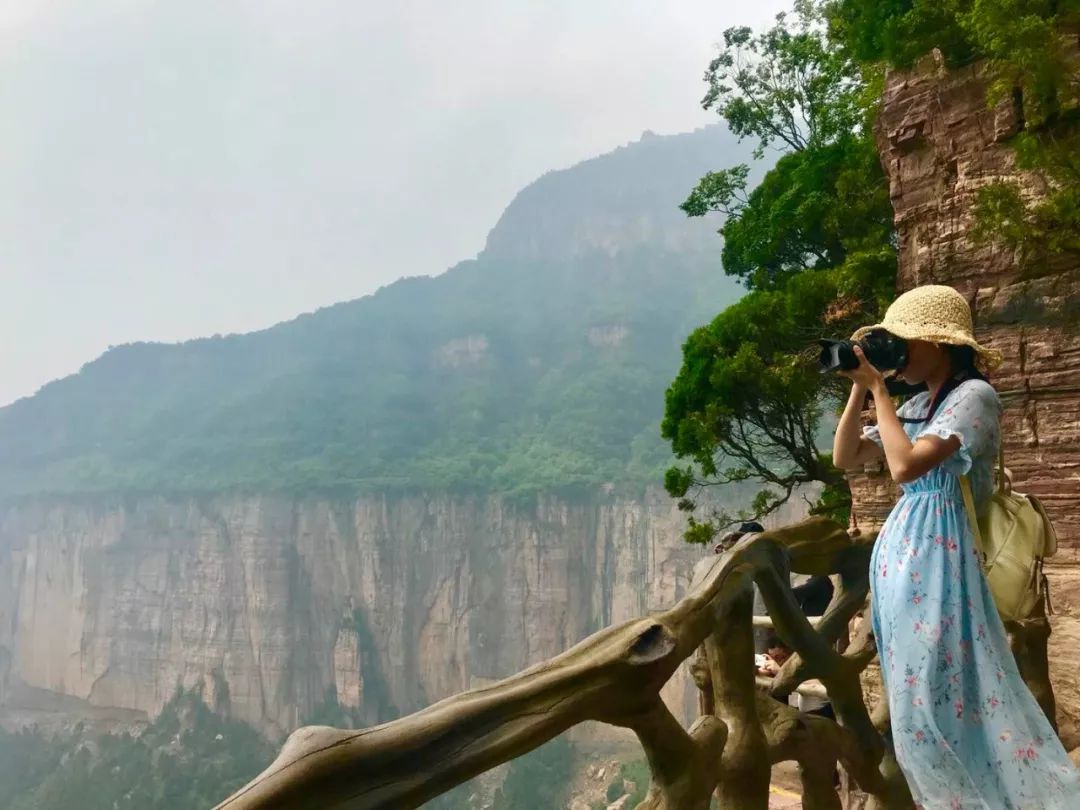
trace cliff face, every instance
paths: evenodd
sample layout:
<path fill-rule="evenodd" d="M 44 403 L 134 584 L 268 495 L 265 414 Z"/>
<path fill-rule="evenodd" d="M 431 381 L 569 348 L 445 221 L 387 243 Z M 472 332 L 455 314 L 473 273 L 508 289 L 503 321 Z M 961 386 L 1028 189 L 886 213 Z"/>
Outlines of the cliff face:
<path fill-rule="evenodd" d="M 207 701 L 271 733 L 285 732 L 308 719 L 331 695 L 361 723 L 372 724 L 550 657 L 601 627 L 669 606 L 683 594 L 693 562 L 703 553 L 681 541 L 683 518 L 666 495 L 655 491 L 640 501 L 602 495 L 575 501 L 544 498 L 535 507 L 517 508 L 495 497 L 372 496 L 346 502 L 265 497 L 190 499 L 143 498 L 126 503 L 60 503 L 11 507 L 0 516 L 0 673 L 7 665 L 7 711 L 45 708 L 42 697 L 75 696 L 85 707 L 119 707 L 155 714 L 179 686 L 203 685 Z M 697 706 L 691 683 L 681 674 L 668 686 L 668 700 L 683 717 Z"/>
<path fill-rule="evenodd" d="M 1017 170 L 1009 140 L 1023 127 L 1019 106 L 1012 100 L 993 109 L 987 106 L 984 66 L 978 65 L 950 72 L 931 57 L 911 73 L 893 73 L 888 78 L 876 135 L 891 189 L 900 244 L 899 290 L 933 282 L 952 285 L 967 295 L 975 310 L 977 337 L 1004 353 L 1005 362 L 992 378 L 1006 406 L 1003 425 L 1005 458 L 1018 490 L 1036 495 L 1044 501 L 1059 533 L 1059 552 L 1049 567 L 1056 612 L 1050 644 L 1051 671 L 1059 703 L 1064 738 L 1071 747 L 1080 746 L 1080 550 L 1080 336 L 1075 309 L 1080 292 L 1080 265 L 1065 260 L 1035 275 L 1021 266 L 1014 254 L 992 244 L 977 244 L 970 238 L 977 190 L 1001 179 L 1019 183 L 1028 196 L 1041 193 L 1040 179 Z M 870 525 L 883 518 L 896 495 L 886 479 L 879 474 L 861 477 L 853 484 L 862 520 Z"/>

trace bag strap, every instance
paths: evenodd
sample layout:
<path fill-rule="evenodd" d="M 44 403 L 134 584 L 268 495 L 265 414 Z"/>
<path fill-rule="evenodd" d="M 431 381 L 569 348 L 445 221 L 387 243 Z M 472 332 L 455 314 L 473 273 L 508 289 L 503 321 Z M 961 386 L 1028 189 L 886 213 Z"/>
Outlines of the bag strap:
<path fill-rule="evenodd" d="M 996 563 L 997 558 L 1004 549 L 1004 545 L 999 547 L 993 559 L 988 559 L 977 517 L 974 499 L 969 476 L 965 474 L 958 477 L 966 511 L 977 549 L 983 561 L 985 574 L 989 575 Z M 1003 494 L 1005 490 L 1004 481 L 1004 463 L 1003 444 L 999 442 L 998 463 L 998 494 Z"/>
<path fill-rule="evenodd" d="M 1053 616 L 1054 612 L 1051 600 L 1049 580 L 1043 571 L 1043 559 L 1040 557 L 1038 562 L 1040 575 L 1040 584 L 1041 594 L 1044 602 L 1044 606 L 1047 616 Z"/>
<path fill-rule="evenodd" d="M 998 475 L 997 490 L 998 494 L 1004 494 L 1006 490 L 1005 481 L 1005 475 L 1003 439 L 999 439 L 998 459 Z"/>
<path fill-rule="evenodd" d="M 973 495 L 968 474 L 958 476 L 965 508 L 967 514 L 970 527 L 974 538 L 977 550 L 985 562 L 986 560 L 986 554 L 977 518 Z"/>

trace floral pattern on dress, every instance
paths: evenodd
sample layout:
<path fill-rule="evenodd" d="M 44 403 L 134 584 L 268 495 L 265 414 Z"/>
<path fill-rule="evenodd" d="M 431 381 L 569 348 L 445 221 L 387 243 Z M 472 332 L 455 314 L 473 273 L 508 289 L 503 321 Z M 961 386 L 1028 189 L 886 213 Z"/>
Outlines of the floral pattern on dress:
<path fill-rule="evenodd" d="M 985 580 L 966 516 L 957 476 L 969 472 L 977 505 L 983 504 L 991 491 L 992 470 L 999 442 L 1000 402 L 990 384 L 973 379 L 961 384 L 947 396 L 930 422 L 905 423 L 905 431 L 913 441 L 922 436 L 959 437 L 962 446 L 942 464 L 914 482 L 902 486 L 902 495 L 882 528 L 872 558 L 872 623 L 879 650 L 884 651 L 882 675 L 890 706 L 894 750 L 917 803 L 928 810 L 955 808 L 962 810 L 1080 810 L 1080 776 L 1019 673 Z M 913 418 L 926 416 L 930 397 L 921 393 L 900 407 L 899 415 Z M 876 428 L 866 428 L 865 435 L 881 444 Z"/>

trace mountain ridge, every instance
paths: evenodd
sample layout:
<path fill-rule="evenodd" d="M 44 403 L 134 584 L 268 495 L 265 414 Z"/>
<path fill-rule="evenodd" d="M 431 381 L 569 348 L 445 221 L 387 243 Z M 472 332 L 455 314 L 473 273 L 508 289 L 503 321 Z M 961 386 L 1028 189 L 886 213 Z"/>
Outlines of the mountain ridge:
<path fill-rule="evenodd" d="M 438 275 L 403 278 L 361 298 L 334 304 L 256 332 L 196 339 L 176 344 L 134 343 L 114 348 L 71 375 L 0 411 L 0 496 L 54 493 L 308 489 L 360 490 L 383 486 L 456 487 L 512 492 L 593 486 L 602 482 L 653 482 L 667 457 L 654 428 L 662 408 L 662 391 L 677 368 L 678 346 L 685 335 L 740 293 L 721 272 L 715 222 L 687 219 L 676 206 L 702 172 L 733 161 L 734 139 L 716 126 L 683 135 L 653 136 L 540 178 L 519 193 L 493 227 L 483 252 Z"/>

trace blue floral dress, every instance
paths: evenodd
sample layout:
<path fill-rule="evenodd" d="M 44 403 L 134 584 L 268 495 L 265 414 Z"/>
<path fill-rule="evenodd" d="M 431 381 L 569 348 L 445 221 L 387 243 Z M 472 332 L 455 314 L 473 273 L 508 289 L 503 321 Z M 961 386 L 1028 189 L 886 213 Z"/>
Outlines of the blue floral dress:
<path fill-rule="evenodd" d="M 890 710 L 895 754 L 918 803 L 927 810 L 946 808 L 990 810 L 1074 810 L 1080 807 L 1080 776 L 1019 673 L 984 577 L 964 507 L 957 476 L 969 472 L 977 504 L 984 503 L 991 491 L 992 470 L 999 442 L 1000 401 L 992 386 L 980 380 L 967 380 L 948 394 L 931 421 L 904 424 L 912 441 L 921 436 L 958 437 L 962 446 L 941 465 L 901 489 L 903 493 L 881 530 L 872 558 L 872 618 Z M 924 418 L 930 409 L 926 393 L 911 398 L 898 412 L 901 417 Z M 869 427 L 864 435 L 880 444 L 877 428 Z"/>

